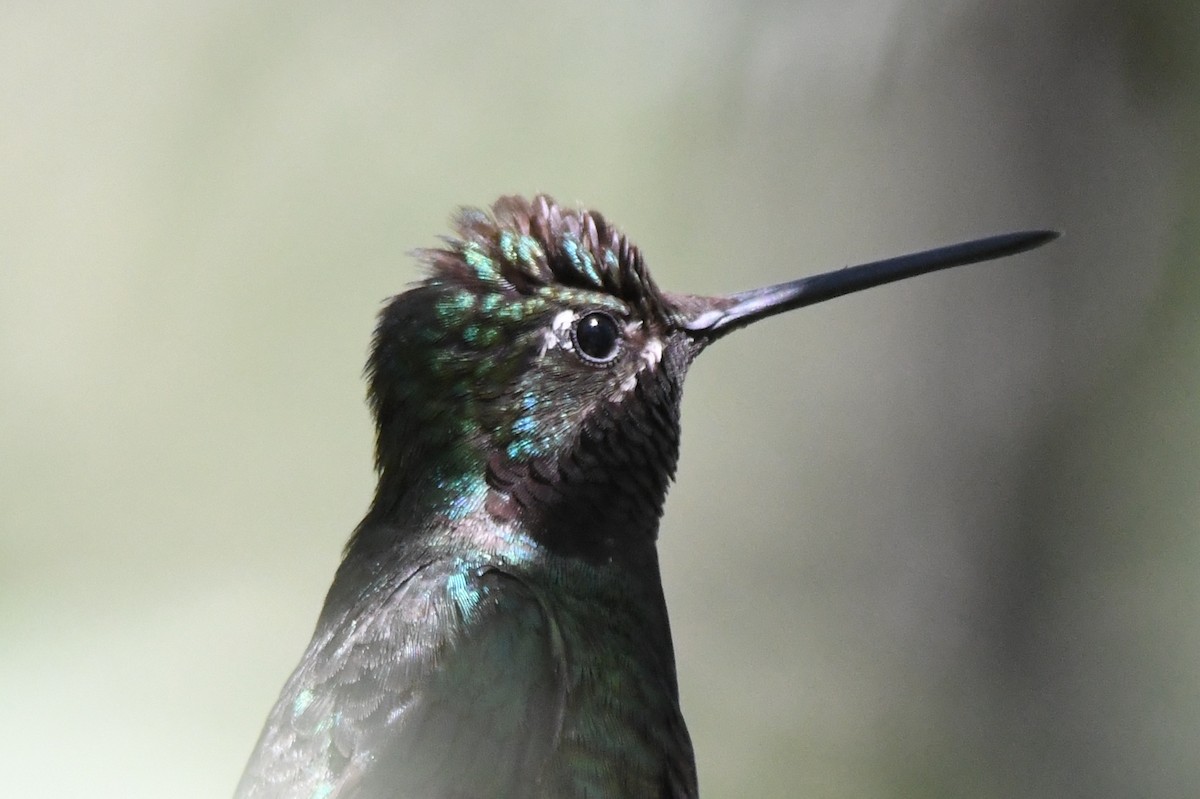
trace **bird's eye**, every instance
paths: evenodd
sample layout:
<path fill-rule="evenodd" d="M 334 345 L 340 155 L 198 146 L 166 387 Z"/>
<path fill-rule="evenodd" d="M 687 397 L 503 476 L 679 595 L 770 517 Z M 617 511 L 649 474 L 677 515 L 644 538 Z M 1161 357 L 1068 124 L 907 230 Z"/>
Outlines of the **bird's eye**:
<path fill-rule="evenodd" d="M 572 337 L 575 348 L 585 361 L 595 364 L 608 364 L 620 353 L 620 332 L 617 322 L 609 314 L 597 311 L 585 314 L 577 320 L 572 330 Z"/>

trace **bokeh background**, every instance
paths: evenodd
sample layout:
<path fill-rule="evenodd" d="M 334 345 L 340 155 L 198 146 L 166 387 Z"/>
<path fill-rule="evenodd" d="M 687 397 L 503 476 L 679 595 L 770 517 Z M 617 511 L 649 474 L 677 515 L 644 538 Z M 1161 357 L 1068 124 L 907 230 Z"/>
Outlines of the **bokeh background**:
<path fill-rule="evenodd" d="M 1187 0 L 810 0 L 806 2 L 443 3 L 9 3 L 0 8 L 0 733 L 5 794 L 32 797 L 227 797 L 276 693 L 304 647 L 343 544 L 372 493 L 371 431 L 359 373 L 379 302 L 419 276 L 408 250 L 436 243 L 454 207 L 540 190 L 600 209 L 642 245 L 663 287 L 723 293 L 1004 229 L 1052 225 L 1067 237 L 1033 255 L 888 286 L 771 321 L 722 342 L 695 366 L 685 400 L 683 457 L 660 537 L 684 696 L 705 797 L 1180 797 L 1200 794 L 1200 109 L 1200 7 Z"/>

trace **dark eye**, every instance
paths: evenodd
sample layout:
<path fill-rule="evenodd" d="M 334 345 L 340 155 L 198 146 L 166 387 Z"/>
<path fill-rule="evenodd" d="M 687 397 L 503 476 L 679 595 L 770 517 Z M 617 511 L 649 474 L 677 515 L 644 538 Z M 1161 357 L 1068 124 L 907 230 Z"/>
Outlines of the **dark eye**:
<path fill-rule="evenodd" d="M 601 312 L 591 312 L 579 318 L 576 322 L 572 332 L 575 348 L 586 361 L 596 364 L 604 364 L 613 360 L 620 352 L 620 332 L 617 322 L 609 314 Z"/>

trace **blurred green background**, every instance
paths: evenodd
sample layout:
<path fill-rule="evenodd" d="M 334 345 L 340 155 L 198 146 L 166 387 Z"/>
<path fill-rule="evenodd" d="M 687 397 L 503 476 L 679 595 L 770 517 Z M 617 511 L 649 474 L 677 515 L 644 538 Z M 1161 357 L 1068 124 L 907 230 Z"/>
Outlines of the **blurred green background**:
<path fill-rule="evenodd" d="M 343 545 L 373 491 L 370 426 L 359 373 L 379 302 L 419 277 L 408 250 L 437 243 L 453 208 L 539 190 L 601 210 L 642 246 L 661 286 L 699 293 L 738 290 L 869 259 L 1018 227 L 1058 226 L 1067 237 L 1035 254 L 886 287 L 768 322 L 724 341 L 696 365 L 687 390 L 682 460 L 660 537 L 684 698 L 706 797 L 1168 797 L 1200 794 L 1200 160 L 1200 7 L 1191 2 L 921 1 L 526 3 L 116 3 L 8 3 L 0 9 L 0 712 L 5 794 L 16 796 L 208 797 L 229 795 L 277 691 L 302 652 Z"/>

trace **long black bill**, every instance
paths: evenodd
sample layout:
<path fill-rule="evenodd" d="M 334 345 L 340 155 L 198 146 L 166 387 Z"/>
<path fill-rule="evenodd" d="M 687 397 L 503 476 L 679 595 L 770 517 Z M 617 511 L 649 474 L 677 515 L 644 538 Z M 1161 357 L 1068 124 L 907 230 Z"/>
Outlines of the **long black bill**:
<path fill-rule="evenodd" d="M 846 268 L 775 285 L 733 294 L 718 301 L 716 306 L 698 314 L 686 324 L 686 329 L 711 340 L 764 318 L 876 286 L 935 271 L 1009 256 L 1039 247 L 1058 237 L 1058 231 L 1034 230 L 1003 234 Z"/>

